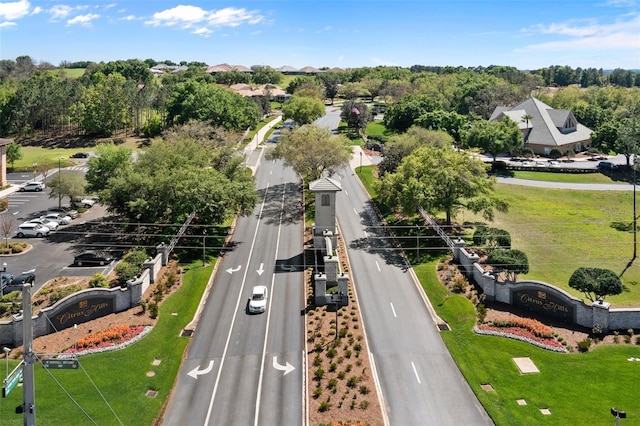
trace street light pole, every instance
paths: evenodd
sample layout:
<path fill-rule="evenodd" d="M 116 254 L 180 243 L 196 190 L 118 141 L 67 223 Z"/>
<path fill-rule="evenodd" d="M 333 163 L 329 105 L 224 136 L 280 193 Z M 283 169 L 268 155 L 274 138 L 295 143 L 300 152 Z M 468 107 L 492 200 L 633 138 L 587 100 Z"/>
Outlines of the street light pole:
<path fill-rule="evenodd" d="M 359 171 L 362 172 L 362 160 L 363 154 L 361 150 L 360 153 L 360 166 Z"/>
<path fill-rule="evenodd" d="M 35 403 L 34 365 L 36 356 L 33 350 L 33 338 L 32 317 L 31 292 L 34 285 L 35 275 L 32 275 L 28 282 L 24 283 L 22 288 L 23 306 L 23 316 L 22 320 L 23 326 L 23 360 L 24 364 L 23 375 L 23 402 L 24 426 L 35 426 L 35 412 L 36 410 Z"/>
<path fill-rule="evenodd" d="M 61 161 L 62 157 L 59 157 L 58 179 L 58 192 L 59 210 L 61 207 L 61 165 Z"/>
<path fill-rule="evenodd" d="M 9 376 L 9 354 L 11 350 L 10 348 L 4 347 L 3 346 L 4 355 L 5 353 L 6 363 L 6 374 L 5 378 L 8 378 Z"/>
<path fill-rule="evenodd" d="M 206 236 L 207 232 L 206 229 L 203 229 L 203 245 L 202 243 L 203 251 L 202 253 L 203 257 L 203 266 L 206 266 Z"/>

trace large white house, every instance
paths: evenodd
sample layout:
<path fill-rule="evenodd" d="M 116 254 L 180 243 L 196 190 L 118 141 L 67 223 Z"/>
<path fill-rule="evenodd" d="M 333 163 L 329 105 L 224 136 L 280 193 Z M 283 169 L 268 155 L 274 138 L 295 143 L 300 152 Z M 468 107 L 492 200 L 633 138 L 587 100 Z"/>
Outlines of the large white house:
<path fill-rule="evenodd" d="M 530 148 L 535 153 L 541 155 L 548 155 L 552 149 L 557 148 L 562 153 L 572 150 L 577 153 L 590 148 L 591 144 L 591 130 L 578 122 L 572 112 L 568 110 L 555 109 L 535 98 L 532 97 L 513 107 L 500 106 L 495 109 L 490 118 L 491 121 L 496 120 L 500 121 L 506 117 L 517 123 L 524 136 L 524 146 Z"/>

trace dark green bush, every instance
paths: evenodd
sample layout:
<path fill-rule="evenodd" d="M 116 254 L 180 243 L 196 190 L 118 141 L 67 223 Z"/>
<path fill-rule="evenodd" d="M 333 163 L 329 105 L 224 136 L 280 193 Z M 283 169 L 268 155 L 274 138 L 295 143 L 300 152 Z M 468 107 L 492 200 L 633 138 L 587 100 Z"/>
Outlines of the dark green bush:
<path fill-rule="evenodd" d="M 587 337 L 583 340 L 577 343 L 579 352 L 587 352 L 589 349 L 591 345 L 592 341 L 592 339 Z"/>

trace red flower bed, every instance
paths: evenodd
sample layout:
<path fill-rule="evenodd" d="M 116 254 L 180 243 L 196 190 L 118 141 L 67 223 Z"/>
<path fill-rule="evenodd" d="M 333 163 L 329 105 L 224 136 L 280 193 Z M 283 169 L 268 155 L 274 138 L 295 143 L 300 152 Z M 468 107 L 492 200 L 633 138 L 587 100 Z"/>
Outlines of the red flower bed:
<path fill-rule="evenodd" d="M 68 354 L 72 354 L 92 349 L 105 348 L 117 345 L 130 340 L 137 336 L 145 330 L 145 326 L 138 326 L 120 325 L 79 339 L 75 345 L 62 352 Z"/>
<path fill-rule="evenodd" d="M 523 318 L 511 318 L 505 319 L 495 320 L 489 323 L 480 324 L 473 328 L 476 333 L 483 334 L 497 335 L 527 342 L 546 349 L 562 352 L 566 351 L 565 346 L 554 337 L 552 329 L 536 320 Z"/>

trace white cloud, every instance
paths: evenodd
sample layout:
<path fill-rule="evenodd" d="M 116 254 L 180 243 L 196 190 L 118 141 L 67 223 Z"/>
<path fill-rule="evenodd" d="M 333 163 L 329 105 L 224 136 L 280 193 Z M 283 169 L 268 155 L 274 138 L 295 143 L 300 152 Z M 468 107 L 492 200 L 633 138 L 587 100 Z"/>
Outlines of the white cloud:
<path fill-rule="evenodd" d="M 3 22 L 1 23 L 0 24 L 0 28 L 7 28 L 16 26 L 18 25 L 14 22 Z"/>
<path fill-rule="evenodd" d="M 332 31 L 333 30 L 332 26 L 330 26 L 328 25 L 321 29 L 316 31 L 317 34 L 324 32 Z"/>
<path fill-rule="evenodd" d="M 52 7 L 49 11 L 52 20 L 64 19 L 65 18 L 73 11 L 73 8 L 67 5 L 57 5 Z"/>
<path fill-rule="evenodd" d="M 243 8 L 235 8 L 229 7 L 216 10 L 206 10 L 196 6 L 179 5 L 179 6 L 159 12 L 153 14 L 152 18 L 145 23 L 154 26 L 166 26 L 187 29 L 198 27 L 193 33 L 200 35 L 209 35 L 212 31 L 209 27 L 236 27 L 246 23 L 253 25 L 263 21 L 264 17 L 254 11 L 248 11 Z"/>
<path fill-rule="evenodd" d="M 543 36 L 559 36 L 557 40 L 533 44 L 523 47 L 520 51 L 535 50 L 548 50 L 581 49 L 587 50 L 602 49 L 640 49 L 640 14 L 635 13 L 626 16 L 610 24 L 599 24 L 596 20 L 584 21 L 569 21 L 544 25 L 537 25 L 526 30 L 527 33 L 536 33 Z"/>
<path fill-rule="evenodd" d="M 255 13 L 257 12 L 250 12 L 243 8 L 239 9 L 229 7 L 215 11 L 209 12 L 207 18 L 207 24 L 215 26 L 224 26 L 237 27 L 244 23 L 256 24 L 262 21 L 263 17 Z"/>
<path fill-rule="evenodd" d="M 209 36 L 212 32 L 213 31 L 206 27 L 201 27 L 192 32 L 194 33 L 193 34 L 199 35 L 205 37 L 205 38 Z"/>
<path fill-rule="evenodd" d="M 119 20 L 126 21 L 133 21 L 137 19 L 135 15 L 129 15 L 119 18 Z"/>
<path fill-rule="evenodd" d="M 84 15 L 79 15 L 67 21 L 67 26 L 75 25 L 78 24 L 82 26 L 89 27 L 93 26 L 92 25 L 92 21 L 100 17 L 100 15 L 96 14 L 88 14 Z"/>
<path fill-rule="evenodd" d="M 28 14 L 30 7 L 30 3 L 26 0 L 21 0 L 16 2 L 10 2 L 0 3 L 0 18 L 6 20 L 15 20 L 20 18 Z"/>

